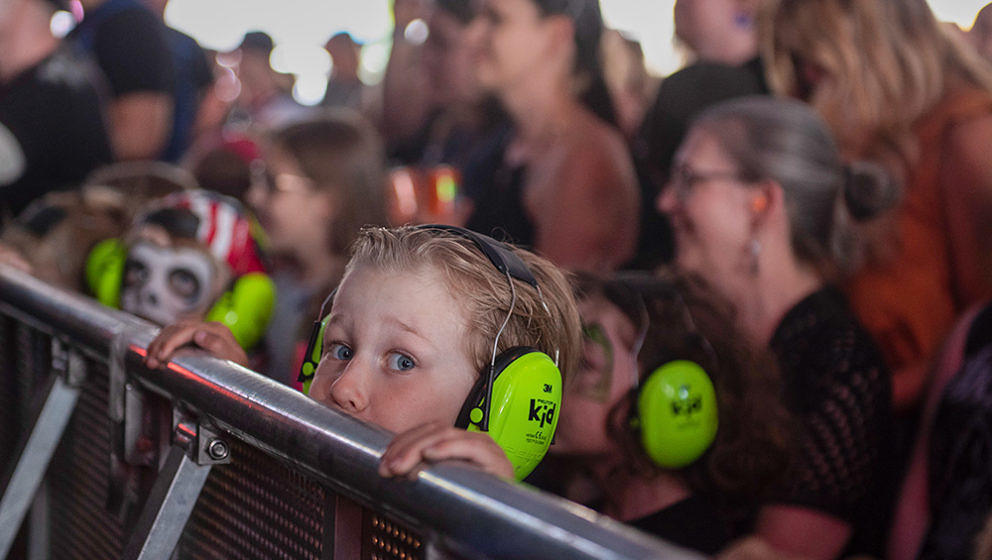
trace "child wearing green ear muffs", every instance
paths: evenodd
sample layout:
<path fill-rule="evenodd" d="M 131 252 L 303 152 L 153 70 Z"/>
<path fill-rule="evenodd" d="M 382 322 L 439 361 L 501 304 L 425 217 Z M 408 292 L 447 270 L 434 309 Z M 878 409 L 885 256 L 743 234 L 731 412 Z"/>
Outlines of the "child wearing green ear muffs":
<path fill-rule="evenodd" d="M 312 399 L 397 433 L 381 460 L 380 473 L 384 476 L 415 476 L 419 468 L 441 460 L 458 459 L 508 479 L 524 479 L 548 450 L 557 425 L 564 381 L 577 364 L 580 333 L 578 312 L 566 274 L 548 261 L 529 252 L 462 229 L 445 226 L 411 226 L 399 228 L 364 228 L 353 246 L 341 283 L 328 297 L 316 323 L 301 376 Z M 155 368 L 167 361 L 177 347 L 191 343 L 230 359 L 237 353 L 230 342 L 204 324 L 183 323 L 168 327 L 149 346 L 146 364 Z"/>
<path fill-rule="evenodd" d="M 257 344 L 265 332 L 275 300 L 275 288 L 268 275 L 267 262 L 259 243 L 260 231 L 254 219 L 238 201 L 207 190 L 194 190 L 175 193 L 146 204 L 123 238 L 101 241 L 88 253 L 84 272 L 88 287 L 93 296 L 105 305 L 117 307 L 162 326 L 182 320 L 218 322 L 226 327 L 241 348 L 249 350 Z"/>
<path fill-rule="evenodd" d="M 751 349 L 734 328 L 732 311 L 697 279 L 672 272 L 662 272 L 655 276 L 629 275 L 608 278 L 582 277 L 578 283 L 578 303 L 584 326 L 583 360 L 567 385 L 554 457 L 542 474 L 564 484 L 552 489 L 627 523 L 675 543 L 713 555 L 746 530 L 749 513 L 771 494 L 786 472 L 792 451 L 791 419 L 782 402 L 775 361 Z"/>

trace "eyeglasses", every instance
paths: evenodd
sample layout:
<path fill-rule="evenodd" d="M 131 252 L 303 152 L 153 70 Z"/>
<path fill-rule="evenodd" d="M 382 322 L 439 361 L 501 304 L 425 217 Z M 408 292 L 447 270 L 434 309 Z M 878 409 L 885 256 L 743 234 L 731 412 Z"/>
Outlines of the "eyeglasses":
<path fill-rule="evenodd" d="M 672 171 L 669 181 L 668 188 L 676 189 L 673 191 L 679 200 L 685 200 L 697 184 L 707 182 L 724 180 L 733 181 L 742 181 L 741 173 L 734 171 L 722 171 L 704 172 L 696 171 L 686 164 L 682 163 L 677 165 Z"/>
<path fill-rule="evenodd" d="M 297 192 L 296 193 L 311 191 L 314 187 L 314 183 L 312 179 L 304 176 L 287 173 L 280 173 L 273 175 L 261 160 L 257 160 L 251 164 L 251 178 L 253 186 L 257 185 L 265 190 L 268 194 Z"/>

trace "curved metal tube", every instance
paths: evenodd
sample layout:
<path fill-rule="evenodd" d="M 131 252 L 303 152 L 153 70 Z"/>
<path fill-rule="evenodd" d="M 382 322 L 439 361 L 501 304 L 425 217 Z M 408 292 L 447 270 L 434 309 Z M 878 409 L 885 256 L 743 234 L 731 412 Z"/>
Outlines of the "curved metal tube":
<path fill-rule="evenodd" d="M 239 437 L 291 463 L 329 487 L 395 515 L 415 529 L 442 537 L 446 545 L 472 557 L 602 559 L 690 558 L 696 556 L 599 515 L 574 503 L 467 468 L 447 463 L 427 468 L 413 481 L 385 479 L 377 474 L 378 462 L 390 438 L 389 432 L 327 408 L 298 392 L 245 368 L 193 351 L 184 351 L 164 369 L 148 370 L 142 363 L 143 352 L 158 330 L 149 323 L 80 296 L 64 292 L 9 267 L 0 265 L 0 309 L 107 360 L 116 345 L 125 344 L 127 372 L 149 389 L 181 402 Z"/>

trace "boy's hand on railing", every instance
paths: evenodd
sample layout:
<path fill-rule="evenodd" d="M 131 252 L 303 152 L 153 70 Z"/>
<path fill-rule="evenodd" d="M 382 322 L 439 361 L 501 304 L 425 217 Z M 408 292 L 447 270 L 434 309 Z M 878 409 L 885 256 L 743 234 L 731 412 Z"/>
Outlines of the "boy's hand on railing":
<path fill-rule="evenodd" d="M 450 460 L 462 461 L 488 473 L 512 480 L 514 475 L 512 465 L 503 451 L 487 433 L 472 432 L 435 422 L 426 424 L 397 435 L 389 445 L 380 462 L 379 475 L 386 477 L 401 476 L 413 479 L 419 470 L 430 464 Z"/>
<path fill-rule="evenodd" d="M 14 248 L 4 244 L 0 244 L 0 263 L 6 264 L 18 269 L 29 274 L 33 272 L 31 264 L 25 259 L 21 253 Z"/>
<path fill-rule="evenodd" d="M 184 346 L 191 345 L 205 350 L 216 358 L 229 360 L 245 367 L 249 367 L 247 355 L 227 326 L 218 322 L 182 321 L 177 323 L 163 327 L 157 336 L 148 346 L 145 365 L 151 369 L 155 369 L 169 362 L 176 350 Z"/>

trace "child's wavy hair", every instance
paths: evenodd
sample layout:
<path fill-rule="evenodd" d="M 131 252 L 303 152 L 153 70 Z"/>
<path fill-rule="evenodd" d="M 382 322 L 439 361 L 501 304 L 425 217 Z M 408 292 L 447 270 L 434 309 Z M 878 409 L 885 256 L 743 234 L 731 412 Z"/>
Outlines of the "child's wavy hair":
<path fill-rule="evenodd" d="M 455 299 L 460 302 L 470 324 L 466 351 L 479 372 L 490 363 L 494 340 L 510 309 L 511 289 L 506 276 L 498 270 L 472 241 L 454 232 L 413 226 L 397 228 L 368 227 L 363 229 L 352 247 L 352 255 L 344 274 L 359 266 L 369 265 L 386 271 L 400 273 L 414 271 L 423 267 L 432 267 L 440 272 Z M 537 291 L 527 283 L 514 279 L 513 284 L 517 299 L 512 316 L 500 338 L 497 353 L 515 346 L 531 346 L 554 358 L 558 354 L 559 368 L 565 378 L 577 366 L 581 339 L 580 320 L 567 274 L 547 260 L 523 249 L 505 245 L 527 265 L 539 285 L 547 311 Z"/>
<path fill-rule="evenodd" d="M 723 505 L 752 504 L 772 494 L 790 465 L 793 452 L 792 419 L 784 404 L 779 374 L 774 358 L 751 343 L 735 328 L 733 309 L 698 277 L 670 270 L 663 270 L 652 276 L 645 274 L 618 276 L 609 279 L 585 278 L 578 287 L 580 299 L 601 298 L 617 307 L 641 332 L 643 342 L 637 357 L 641 384 L 659 366 L 676 359 L 692 360 L 702 366 L 712 380 L 717 395 L 719 426 L 715 440 L 701 458 L 676 472 L 693 491 Z M 609 412 L 607 431 L 620 445 L 626 458 L 625 465 L 632 473 L 650 477 L 661 469 L 647 455 L 636 432 L 629 427 L 631 407 L 636 406 L 636 391 L 632 390 L 628 396 L 619 400 Z"/>

